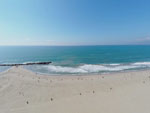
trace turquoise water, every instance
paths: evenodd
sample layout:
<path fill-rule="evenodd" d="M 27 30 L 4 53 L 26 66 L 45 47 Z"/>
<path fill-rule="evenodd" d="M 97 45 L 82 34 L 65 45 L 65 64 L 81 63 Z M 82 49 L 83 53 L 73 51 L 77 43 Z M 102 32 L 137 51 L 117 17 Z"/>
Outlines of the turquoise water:
<path fill-rule="evenodd" d="M 34 46 L 30 47 L 16 46 L 1 46 L 0 49 L 0 62 L 1 64 L 6 63 L 22 63 L 31 62 L 48 61 L 52 61 L 52 64 L 44 66 L 26 66 L 26 68 L 42 73 L 57 74 L 80 74 L 85 73 L 83 74 L 96 73 L 115 72 L 119 71 L 132 70 L 143 69 L 150 68 L 150 46 L 51 46 Z M 6 70 L 4 68 L 4 67 L 0 67 L 0 71 Z"/>

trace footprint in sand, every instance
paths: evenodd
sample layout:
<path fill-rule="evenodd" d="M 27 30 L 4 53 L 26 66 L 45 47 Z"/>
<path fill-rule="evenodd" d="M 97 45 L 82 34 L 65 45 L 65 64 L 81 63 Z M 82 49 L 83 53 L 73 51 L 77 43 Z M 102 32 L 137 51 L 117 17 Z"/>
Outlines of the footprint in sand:
<path fill-rule="evenodd" d="M 53 101 L 53 98 L 51 98 L 51 101 Z"/>
<path fill-rule="evenodd" d="M 26 103 L 29 104 L 28 100 Z"/>

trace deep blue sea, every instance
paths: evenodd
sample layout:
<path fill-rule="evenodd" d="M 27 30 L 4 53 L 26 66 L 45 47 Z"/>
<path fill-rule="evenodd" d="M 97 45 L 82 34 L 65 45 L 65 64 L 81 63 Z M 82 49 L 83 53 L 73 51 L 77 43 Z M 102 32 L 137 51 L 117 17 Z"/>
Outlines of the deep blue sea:
<path fill-rule="evenodd" d="M 52 64 L 39 66 L 38 65 L 32 66 L 25 66 L 25 68 L 41 73 L 56 74 L 89 74 L 93 73 L 94 74 L 112 72 L 126 71 L 133 70 L 146 69 L 150 68 L 150 46 L 132 46 L 126 45 L 128 46 L 1 46 L 0 49 L 0 64 L 13 63 L 24 63 L 31 62 L 48 61 L 52 61 Z M 0 67 L 0 71 L 4 71 L 10 67 Z"/>

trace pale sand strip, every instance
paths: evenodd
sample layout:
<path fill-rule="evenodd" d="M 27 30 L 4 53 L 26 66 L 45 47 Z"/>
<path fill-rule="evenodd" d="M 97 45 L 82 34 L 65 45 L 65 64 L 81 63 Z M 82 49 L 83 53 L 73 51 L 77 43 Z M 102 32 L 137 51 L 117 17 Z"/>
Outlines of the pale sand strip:
<path fill-rule="evenodd" d="M 7 71 L 0 74 L 0 113 L 150 113 L 150 71 L 129 72 L 125 73 L 111 74 L 106 75 L 82 76 L 47 76 L 37 75 L 27 70 L 20 67 L 16 68 L 14 67 Z"/>

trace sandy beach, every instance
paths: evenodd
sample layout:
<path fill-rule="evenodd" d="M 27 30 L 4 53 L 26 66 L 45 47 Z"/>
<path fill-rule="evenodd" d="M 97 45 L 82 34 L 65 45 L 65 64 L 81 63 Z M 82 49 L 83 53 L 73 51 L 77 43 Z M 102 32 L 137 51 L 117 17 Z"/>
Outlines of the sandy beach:
<path fill-rule="evenodd" d="M 0 113 L 150 113 L 150 70 L 143 71 L 131 72 L 127 72 L 114 74 L 100 75 L 78 76 L 53 76 L 39 75 L 21 67 L 13 67 L 7 71 L 0 74 Z"/>

